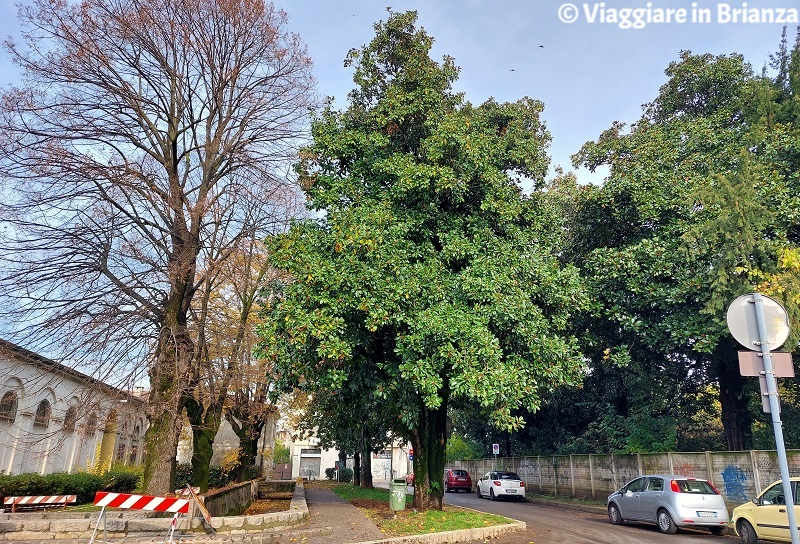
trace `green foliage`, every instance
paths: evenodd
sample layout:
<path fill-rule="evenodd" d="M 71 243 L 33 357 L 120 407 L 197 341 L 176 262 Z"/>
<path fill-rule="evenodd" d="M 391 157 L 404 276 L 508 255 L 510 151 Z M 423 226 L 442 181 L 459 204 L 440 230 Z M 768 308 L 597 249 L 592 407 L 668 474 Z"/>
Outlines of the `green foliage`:
<path fill-rule="evenodd" d="M 550 246 L 551 235 L 559 230 L 558 210 L 541 192 L 548 161 L 545 151 L 550 137 L 539 117 L 544 105 L 527 97 L 513 103 L 488 102 L 475 107 L 450 88 L 459 71 L 448 56 L 439 65 L 428 56 L 432 38 L 416 26 L 416 13 L 391 14 L 386 22 L 377 24 L 374 41 L 348 55 L 356 84 L 346 111 L 327 108 L 317 114 L 312 125 L 313 143 L 302 152 L 298 171 L 311 209 L 322 212 L 318 219 L 297 223 L 288 233 L 269 240 L 271 263 L 290 272 L 295 280 L 272 292 L 262 327 L 261 356 L 276 362 L 282 381 L 280 388 L 313 393 L 322 433 L 349 446 L 364 440 L 371 445 L 392 431 L 411 440 L 415 450 L 415 472 L 422 482 L 443 471 L 447 407 L 452 403 L 473 403 L 501 429 L 519 429 L 525 422 L 513 411 L 521 405 L 534 412 L 555 387 L 579 381 L 584 363 L 569 325 L 589 302 L 576 267 L 559 263 L 558 249 Z M 534 194 L 524 196 L 518 184 L 524 179 L 534 185 Z"/>
<path fill-rule="evenodd" d="M 339 481 L 348 483 L 353 481 L 353 470 L 349 468 L 341 468 L 339 471 Z"/>
<path fill-rule="evenodd" d="M 273 462 L 276 464 L 289 464 L 291 461 L 291 453 L 289 449 L 278 439 L 276 439 L 273 454 Z"/>
<path fill-rule="evenodd" d="M 454 434 L 447 440 L 446 453 L 446 457 L 448 461 L 477 459 L 481 458 L 483 453 L 483 447 L 477 443 L 458 435 Z"/>
<path fill-rule="evenodd" d="M 143 467 L 135 466 L 128 466 L 124 467 L 112 467 L 112 469 L 102 475 L 102 490 L 126 493 L 131 493 L 138 489 L 141 489 L 141 483 L 143 475 Z"/>
<path fill-rule="evenodd" d="M 225 467 L 215 466 L 209 466 L 209 488 L 219 488 L 228 486 L 235 482 L 235 474 L 238 468 L 238 464 Z M 175 476 L 176 485 L 181 487 L 187 484 L 194 485 L 192 474 L 192 465 L 188 464 L 177 464 Z M 257 467 L 253 466 L 247 469 L 246 479 L 255 479 L 259 476 Z"/>
<path fill-rule="evenodd" d="M 347 483 L 352 482 L 353 478 L 353 470 L 349 468 L 342 468 L 338 470 L 338 476 L 336 468 L 326 468 L 325 471 L 325 475 L 328 480 L 332 480 L 336 479 L 338 481 Z"/>
<path fill-rule="evenodd" d="M 192 465 L 188 463 L 180 463 L 176 464 L 175 471 L 175 482 L 177 487 L 182 487 L 187 484 L 194 485 L 192 475 Z"/>
<path fill-rule="evenodd" d="M 793 321 L 800 302 L 800 276 L 793 264 L 799 238 L 797 206 L 798 118 L 782 117 L 794 92 L 786 85 L 791 71 L 785 50 L 776 65 L 783 73 L 773 81 L 755 77 L 741 55 L 713 56 L 684 52 L 667 69 L 668 80 L 630 131 L 617 122 L 594 142 L 588 142 L 573 159 L 591 169 L 605 163 L 611 172 L 603 187 L 580 190 L 563 182 L 556 188 L 563 203 L 573 202 L 568 254 L 580 267 L 596 301 L 591 315 L 582 323 L 584 352 L 592 359 L 592 371 L 572 398 L 575 406 L 584 408 L 574 417 L 583 423 L 566 433 L 542 433 L 566 439 L 555 448 L 594 444 L 630 451 L 719 446 L 723 435 L 728 450 L 751 447 L 749 399 L 756 384 L 739 377 L 735 345 L 728 332 L 724 315 L 730 302 L 742 293 L 758 291 L 783 301 Z M 800 330 L 794 329 L 787 345 L 796 346 Z"/>
<path fill-rule="evenodd" d="M 12 475 L 0 475 L 0 493 L 4 496 L 31 496 L 72 494 L 77 495 L 77 504 L 92 503 L 96 492 L 103 489 L 103 479 L 99 476 L 88 473 L 55 473 L 47 475 L 32 474 Z M 109 489 L 115 491 L 122 491 L 118 489 Z"/>

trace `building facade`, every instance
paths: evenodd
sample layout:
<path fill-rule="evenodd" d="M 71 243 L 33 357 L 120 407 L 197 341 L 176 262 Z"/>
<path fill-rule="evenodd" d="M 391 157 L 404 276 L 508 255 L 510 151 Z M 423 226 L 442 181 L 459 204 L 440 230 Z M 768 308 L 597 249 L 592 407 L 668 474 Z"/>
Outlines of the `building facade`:
<path fill-rule="evenodd" d="M 339 458 L 336 450 L 322 449 L 316 437 L 300 438 L 292 439 L 290 432 L 279 433 L 279 437 L 290 450 L 291 460 L 291 478 L 301 477 L 309 480 L 326 478 L 325 469 L 334 468 Z M 371 466 L 372 477 L 376 480 L 389 480 L 393 478 L 403 478 L 413 470 L 410 444 L 395 442 L 382 451 L 372 453 Z M 351 455 L 347 460 L 347 467 L 353 469 L 354 461 Z"/>
<path fill-rule="evenodd" d="M 14 475 L 28 473 L 48 474 L 58 472 L 93 471 L 102 472 L 115 463 L 136 464 L 143 462 L 144 433 L 147 425 L 143 395 L 120 390 L 84 374 L 4 340 L 0 340 L 0 473 Z"/>

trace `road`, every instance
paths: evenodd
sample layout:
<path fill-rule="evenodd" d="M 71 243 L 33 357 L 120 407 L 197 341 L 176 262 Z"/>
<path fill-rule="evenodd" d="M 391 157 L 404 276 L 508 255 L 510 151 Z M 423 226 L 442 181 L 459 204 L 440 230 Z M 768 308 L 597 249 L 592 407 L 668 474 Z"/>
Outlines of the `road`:
<path fill-rule="evenodd" d="M 605 515 L 578 511 L 555 507 L 498 500 L 478 499 L 475 493 L 468 494 L 461 492 L 445 494 L 445 503 L 465 507 L 509 517 L 527 523 L 526 532 L 498 537 L 490 542 L 500 544 L 704 544 L 734 544 L 741 541 L 732 535 L 725 537 L 712 536 L 708 531 L 680 530 L 674 535 L 661 534 L 655 525 L 641 524 L 625 524 L 621 526 L 611 525 Z"/>

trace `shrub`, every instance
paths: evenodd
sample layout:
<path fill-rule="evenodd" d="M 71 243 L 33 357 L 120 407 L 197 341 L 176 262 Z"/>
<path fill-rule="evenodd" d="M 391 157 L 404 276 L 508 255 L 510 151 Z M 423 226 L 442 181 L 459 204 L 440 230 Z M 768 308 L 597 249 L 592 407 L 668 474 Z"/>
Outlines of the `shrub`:
<path fill-rule="evenodd" d="M 90 473 L 76 473 L 72 474 L 62 473 L 56 473 L 44 476 L 37 474 L 26 474 L 14 476 L 5 475 L 0 478 L 0 493 L 5 496 L 27 496 L 73 494 L 77 495 L 77 503 L 82 504 L 93 502 L 96 491 L 101 489 L 102 481 L 100 477 Z"/>
<path fill-rule="evenodd" d="M 218 488 L 225 487 L 232 483 L 233 477 L 225 470 L 220 467 L 212 466 L 209 469 L 209 486 L 213 488 Z"/>
<path fill-rule="evenodd" d="M 111 491 L 125 493 L 131 493 L 139 487 L 139 483 L 143 474 L 143 470 L 135 467 L 128 468 L 119 468 L 113 469 L 105 473 L 102 477 L 102 485 L 101 489 L 105 491 Z"/>
<path fill-rule="evenodd" d="M 341 468 L 339 472 L 339 481 L 342 482 L 348 482 L 346 483 L 352 482 L 353 478 L 353 470 L 349 468 Z"/>
<path fill-rule="evenodd" d="M 102 485 L 102 478 L 94 474 L 86 473 L 76 473 L 71 475 L 69 484 L 70 486 L 69 494 L 76 494 L 78 504 L 90 503 L 93 502 L 96 491 L 100 490 Z"/>
<path fill-rule="evenodd" d="M 176 485 L 182 486 L 188 483 L 190 485 L 194 485 L 192 474 L 192 469 L 191 464 L 185 463 L 176 465 L 175 477 Z"/>
<path fill-rule="evenodd" d="M 338 476 L 338 481 L 343 482 L 351 482 L 353 478 L 353 470 L 349 468 L 340 468 Z M 325 469 L 325 475 L 328 480 L 333 480 L 337 478 L 336 469 L 334 468 Z"/>

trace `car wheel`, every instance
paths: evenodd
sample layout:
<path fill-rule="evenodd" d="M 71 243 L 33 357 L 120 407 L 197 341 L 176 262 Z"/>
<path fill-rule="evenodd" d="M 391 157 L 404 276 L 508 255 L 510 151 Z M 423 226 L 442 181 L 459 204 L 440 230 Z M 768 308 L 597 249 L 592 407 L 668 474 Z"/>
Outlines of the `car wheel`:
<path fill-rule="evenodd" d="M 608 517 L 610 522 L 615 525 L 621 525 L 624 521 L 621 515 L 621 513 L 618 507 L 615 503 L 611 503 L 608 507 Z"/>
<path fill-rule="evenodd" d="M 759 540 L 755 531 L 751 524 L 745 520 L 740 520 L 737 526 L 737 531 L 740 536 L 743 544 L 757 544 Z"/>
<path fill-rule="evenodd" d="M 658 527 L 661 532 L 667 534 L 673 534 L 677 531 L 677 527 L 674 523 L 668 511 L 664 509 L 659 510 L 657 515 Z"/>
<path fill-rule="evenodd" d="M 476 491 L 478 499 L 483 498 L 481 492 L 479 484 L 477 487 L 476 485 Z"/>
<path fill-rule="evenodd" d="M 493 501 L 497 498 L 496 497 L 494 493 L 493 489 L 490 488 L 489 500 Z"/>
<path fill-rule="evenodd" d="M 728 526 L 721 526 L 719 527 L 710 527 L 709 530 L 713 535 L 718 536 L 723 536 L 727 535 L 728 530 Z"/>

